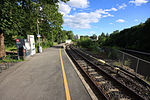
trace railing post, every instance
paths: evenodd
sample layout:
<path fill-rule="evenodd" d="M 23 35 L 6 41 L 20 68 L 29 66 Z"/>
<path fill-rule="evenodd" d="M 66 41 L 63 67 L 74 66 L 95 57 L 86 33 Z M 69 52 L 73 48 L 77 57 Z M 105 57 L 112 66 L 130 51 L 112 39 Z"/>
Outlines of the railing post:
<path fill-rule="evenodd" d="M 138 70 L 139 64 L 139 58 L 138 58 L 136 67 L 135 74 L 136 75 Z"/>
<path fill-rule="evenodd" d="M 122 63 L 122 67 L 123 67 L 124 59 L 124 52 L 123 54 L 122 61 L 121 65 Z"/>

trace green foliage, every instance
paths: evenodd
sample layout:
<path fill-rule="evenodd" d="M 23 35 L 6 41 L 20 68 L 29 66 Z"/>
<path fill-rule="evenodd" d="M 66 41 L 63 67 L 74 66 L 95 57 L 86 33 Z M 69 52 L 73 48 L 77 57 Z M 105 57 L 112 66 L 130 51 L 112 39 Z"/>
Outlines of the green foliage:
<path fill-rule="evenodd" d="M 96 52 L 98 49 L 98 43 L 87 38 L 83 39 L 83 38 L 77 41 L 77 46 L 81 47 L 82 48 L 87 48 L 89 50 Z"/>
<path fill-rule="evenodd" d="M 149 42 L 150 36 L 149 32 L 150 34 L 150 18 L 144 23 L 142 23 L 136 26 L 130 27 L 132 28 L 125 29 L 119 32 L 118 30 L 113 32 L 109 37 L 108 36 L 105 42 L 102 46 L 113 46 L 122 48 L 126 48 L 139 50 L 143 51 L 148 52 L 150 51 L 150 44 Z"/>
<path fill-rule="evenodd" d="M 82 47 L 85 48 L 89 48 L 89 46 L 90 46 L 92 41 L 89 39 L 83 39 L 85 40 L 82 39 L 78 41 L 77 44 L 77 45 Z"/>
<path fill-rule="evenodd" d="M 73 40 L 73 32 L 71 31 L 62 30 L 58 32 L 56 41 L 59 43 L 65 42 L 65 40 L 69 39 Z"/>
<path fill-rule="evenodd" d="M 131 62 L 130 59 L 128 59 L 124 61 L 124 65 L 126 66 L 130 66 Z"/>
<path fill-rule="evenodd" d="M 52 41 L 48 41 L 46 40 L 45 42 L 41 43 L 42 48 L 48 48 L 52 46 L 53 46 L 53 42 Z"/>
<path fill-rule="evenodd" d="M 93 34 L 90 38 L 94 40 L 98 39 L 97 38 L 97 35 L 95 34 Z"/>
<path fill-rule="evenodd" d="M 36 36 L 38 33 L 37 28 L 39 28 L 39 32 L 41 35 L 43 40 L 46 40 L 50 42 L 48 43 L 44 43 L 44 46 L 50 43 L 51 42 L 58 41 L 63 42 L 67 39 L 71 39 L 73 38 L 73 34 L 72 31 L 68 31 L 62 30 L 63 19 L 63 15 L 58 12 L 58 4 L 59 0 L 1 0 L 0 3 L 0 14 L 1 12 L 0 21 L 0 33 L 4 33 L 5 41 L 5 45 L 8 46 L 14 46 L 15 44 L 15 39 L 18 38 L 27 38 L 27 35 L 31 34 Z M 70 1 L 68 0 L 60 0 L 64 2 Z"/>
<path fill-rule="evenodd" d="M 24 61 L 21 59 L 17 60 L 19 59 L 13 59 L 11 55 L 8 55 L 5 57 L 1 60 L 0 59 L 0 63 L 12 63 Z"/>
<path fill-rule="evenodd" d="M 102 31 L 102 34 L 98 36 L 98 42 L 99 46 L 101 46 L 105 43 L 107 36 L 105 36 L 105 35 Z"/>
<path fill-rule="evenodd" d="M 67 31 L 66 34 L 68 38 L 69 39 L 73 40 L 73 32 L 71 31 Z"/>
<path fill-rule="evenodd" d="M 82 41 L 83 40 L 90 39 L 89 36 L 80 36 L 80 40 Z"/>
<path fill-rule="evenodd" d="M 5 50 L 6 52 L 10 51 L 17 52 L 17 50 L 16 46 L 7 46 L 9 47 L 5 46 Z"/>

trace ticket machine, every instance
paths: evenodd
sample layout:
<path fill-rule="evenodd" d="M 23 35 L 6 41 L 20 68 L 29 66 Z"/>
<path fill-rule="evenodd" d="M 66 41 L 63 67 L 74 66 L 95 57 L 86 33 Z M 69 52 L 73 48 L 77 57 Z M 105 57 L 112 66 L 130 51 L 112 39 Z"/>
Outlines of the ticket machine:
<path fill-rule="evenodd" d="M 16 43 L 17 49 L 18 59 L 24 59 L 25 53 L 26 52 L 25 49 L 25 43 L 24 39 L 16 39 Z"/>
<path fill-rule="evenodd" d="M 32 55 L 36 54 L 35 45 L 34 35 L 28 35 L 27 38 L 28 36 L 28 40 L 30 45 L 31 55 Z"/>

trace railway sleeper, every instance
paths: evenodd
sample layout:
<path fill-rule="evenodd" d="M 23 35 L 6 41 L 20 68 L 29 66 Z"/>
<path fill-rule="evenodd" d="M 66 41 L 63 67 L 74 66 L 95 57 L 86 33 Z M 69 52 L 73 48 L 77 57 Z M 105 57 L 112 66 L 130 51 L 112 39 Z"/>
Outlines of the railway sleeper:
<path fill-rule="evenodd" d="M 111 84 L 109 87 L 109 84 L 106 83 L 105 86 L 103 83 L 102 86 L 99 87 L 104 88 L 102 89 L 106 91 L 106 93 L 109 89 L 110 87 L 111 89 Z M 92 72 L 92 74 L 89 73 L 90 76 L 98 76 L 97 73 L 98 72 Z M 116 94 L 115 96 L 116 98 L 120 97 L 121 94 Z M 110 99 L 113 100 L 120 100 L 118 99 Z M 111 93 L 115 92 L 113 91 L 114 92 L 109 92 Z M 126 94 L 125 97 L 123 96 L 125 98 L 126 98 Z M 107 84 L 107 85 L 106 86 L 106 84 Z M 119 95 L 119 96 L 118 97 L 118 95 Z M 139 96 L 138 95 L 138 97 L 139 97 Z M 140 98 L 141 98 L 141 97 L 140 96 Z M 127 100 L 128 100 L 128 99 L 127 98 Z M 129 98 L 129 100 L 130 100 L 130 99 Z"/>

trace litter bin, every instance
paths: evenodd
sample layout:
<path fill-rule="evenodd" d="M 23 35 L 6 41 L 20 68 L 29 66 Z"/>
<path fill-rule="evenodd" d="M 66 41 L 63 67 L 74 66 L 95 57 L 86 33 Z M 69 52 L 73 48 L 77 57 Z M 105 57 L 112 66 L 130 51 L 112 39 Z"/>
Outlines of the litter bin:
<path fill-rule="evenodd" d="M 42 47 L 40 46 L 38 46 L 38 53 L 42 53 Z"/>

